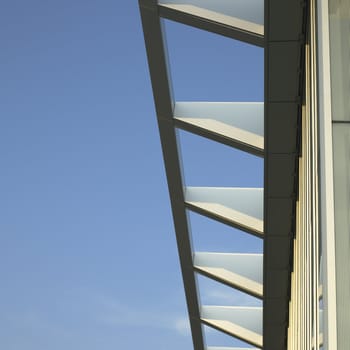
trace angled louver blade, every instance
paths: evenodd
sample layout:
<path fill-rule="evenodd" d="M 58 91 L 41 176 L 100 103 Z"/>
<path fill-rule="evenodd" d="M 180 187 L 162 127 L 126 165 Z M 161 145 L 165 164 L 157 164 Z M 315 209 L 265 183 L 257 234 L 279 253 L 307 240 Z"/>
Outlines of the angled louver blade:
<path fill-rule="evenodd" d="M 232 146 L 263 157 L 264 147 L 264 103 L 216 102 L 176 102 L 175 106 L 174 115 L 175 122 L 178 127 Z"/>
<path fill-rule="evenodd" d="M 191 187 L 187 187 L 185 191 L 185 196 L 186 206 L 190 209 L 199 213 L 215 219 L 238 228 L 261 237 L 263 234 L 263 188 L 243 188 Z"/>
<path fill-rule="evenodd" d="M 263 294 L 263 254 L 242 254 L 198 252 L 194 256 L 194 266 L 196 271 L 216 280 L 243 291 L 256 297 L 262 298 Z"/>
<path fill-rule="evenodd" d="M 249 307 L 227 306 L 203 306 L 201 309 L 201 318 L 202 322 L 218 330 L 222 331 L 257 347 L 262 348 L 262 316 L 263 312 L 261 307 Z"/>
<path fill-rule="evenodd" d="M 160 15 L 168 18 L 209 30 L 260 46 L 264 45 L 264 0 L 218 0 L 214 1 L 192 0 L 161 0 L 159 3 Z"/>

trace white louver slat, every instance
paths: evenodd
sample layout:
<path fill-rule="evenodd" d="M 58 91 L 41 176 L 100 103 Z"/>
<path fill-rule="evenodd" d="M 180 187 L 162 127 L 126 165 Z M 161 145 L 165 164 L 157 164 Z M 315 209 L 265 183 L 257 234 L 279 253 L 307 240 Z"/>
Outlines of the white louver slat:
<path fill-rule="evenodd" d="M 195 210 L 199 210 L 203 213 L 221 220 L 254 234 L 263 235 L 263 188 L 227 188 L 205 187 L 187 187 L 185 193 L 185 198 L 186 204 Z"/>
<path fill-rule="evenodd" d="M 197 271 L 226 284 L 246 292 L 261 299 L 263 295 L 263 254 L 243 254 L 221 253 L 196 252 L 194 256 L 194 266 Z"/>
<path fill-rule="evenodd" d="M 262 156 L 264 148 L 264 104 L 258 102 L 254 103 L 226 102 L 176 102 L 175 106 L 174 115 L 175 120 L 185 124 L 183 127 L 195 132 L 196 128 L 230 140 L 238 146 L 245 147 L 246 151 L 255 152 Z"/>
<path fill-rule="evenodd" d="M 201 318 L 204 323 L 240 339 L 257 347 L 262 348 L 262 318 L 263 312 L 261 307 L 250 307 L 228 306 L 202 306 L 201 311 Z"/>
<path fill-rule="evenodd" d="M 248 1 L 244 0 L 238 0 L 233 2 L 229 0 L 206 1 L 190 0 L 165 0 L 159 2 L 160 5 L 198 17 L 215 22 L 241 30 L 262 35 L 264 34 L 264 17 L 263 6 L 264 2 L 261 0 L 252 0 Z"/>

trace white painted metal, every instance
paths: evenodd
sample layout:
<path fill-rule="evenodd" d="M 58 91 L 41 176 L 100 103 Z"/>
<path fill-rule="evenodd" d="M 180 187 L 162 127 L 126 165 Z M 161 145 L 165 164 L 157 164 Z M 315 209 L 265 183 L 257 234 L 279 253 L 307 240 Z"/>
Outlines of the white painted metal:
<path fill-rule="evenodd" d="M 210 325 L 232 335 L 248 342 L 249 343 L 262 348 L 262 321 L 263 311 L 261 307 L 249 307 L 227 306 L 202 306 L 201 311 L 201 318 L 205 323 Z"/>
<path fill-rule="evenodd" d="M 174 113 L 175 119 L 180 120 L 224 136 L 241 143 L 251 145 L 259 149 L 263 150 L 264 146 L 264 104 L 259 102 L 254 103 L 226 102 L 176 102 Z"/>
<path fill-rule="evenodd" d="M 319 106 L 320 140 L 319 144 L 320 148 L 320 192 L 321 220 L 323 268 L 323 301 L 325 306 L 323 324 L 324 349 L 329 350 L 337 350 L 337 330 L 336 307 L 335 246 L 333 182 L 332 132 L 331 84 L 330 69 L 329 30 L 329 7 L 328 0 L 319 0 L 317 4 L 318 42 L 318 54 Z"/>
<path fill-rule="evenodd" d="M 210 0 L 163 0 L 158 2 L 163 6 L 164 6 L 196 16 L 237 28 L 262 35 L 264 32 L 264 0 L 218 0 L 214 1 Z"/>
<path fill-rule="evenodd" d="M 319 311 L 320 302 L 319 297 L 320 290 L 319 271 L 319 224 L 318 209 L 319 205 L 318 194 L 318 160 L 317 156 L 318 144 L 317 132 L 318 120 L 316 100 L 316 85 L 314 57 L 313 53 L 315 46 L 313 36 L 314 21 L 313 0 L 312 0 L 310 13 L 311 31 L 311 37 L 310 44 L 306 46 L 305 51 L 306 64 L 305 71 L 306 75 L 305 102 L 302 108 L 302 148 L 302 153 L 299 159 L 299 192 L 296 210 L 296 236 L 294 242 L 294 249 L 293 270 L 291 282 L 291 294 L 289 318 L 288 343 L 288 350 L 302 350 L 319 349 L 320 335 L 319 320 L 322 316 Z"/>
<path fill-rule="evenodd" d="M 186 203 L 190 204 L 198 208 L 206 211 L 218 217 L 263 235 L 263 188 L 227 188 L 205 187 L 187 187 L 185 191 L 185 197 Z"/>
<path fill-rule="evenodd" d="M 251 293 L 262 298 L 263 292 L 263 254 L 242 254 L 198 252 L 194 254 L 194 267 L 198 270 L 203 272 L 233 286 Z"/>

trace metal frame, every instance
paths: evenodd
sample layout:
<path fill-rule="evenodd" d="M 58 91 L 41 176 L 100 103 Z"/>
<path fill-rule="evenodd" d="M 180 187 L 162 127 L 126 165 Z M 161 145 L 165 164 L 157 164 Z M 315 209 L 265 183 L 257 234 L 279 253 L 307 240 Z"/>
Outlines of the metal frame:
<path fill-rule="evenodd" d="M 320 211 L 321 223 L 321 230 L 323 270 L 323 293 L 324 303 L 326 306 L 323 317 L 324 325 L 324 342 L 325 349 L 337 349 L 337 328 L 336 305 L 336 287 L 335 242 L 334 203 L 332 138 L 332 112 L 331 89 L 330 60 L 329 33 L 329 7 L 328 0 L 318 0 L 317 5 L 318 53 L 319 108 L 320 132 L 320 188 L 321 206 Z"/>

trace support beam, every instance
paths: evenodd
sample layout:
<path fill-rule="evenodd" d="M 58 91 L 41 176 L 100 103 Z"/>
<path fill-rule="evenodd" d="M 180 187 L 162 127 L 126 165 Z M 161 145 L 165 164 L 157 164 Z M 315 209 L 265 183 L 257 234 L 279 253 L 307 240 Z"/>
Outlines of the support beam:
<path fill-rule="evenodd" d="M 288 312 L 290 293 L 290 282 L 293 256 L 292 243 L 295 233 L 295 212 L 298 189 L 298 165 L 301 119 L 301 110 L 304 93 L 304 59 L 306 28 L 306 1 L 291 1 L 265 0 L 265 141 L 264 230 L 265 234 L 264 249 L 264 349 L 286 350 L 287 346 Z"/>
<path fill-rule="evenodd" d="M 167 67 L 166 52 L 163 40 L 162 28 L 158 14 L 157 2 L 152 0 L 139 0 L 141 15 L 152 85 L 154 98 L 161 141 L 170 197 L 174 222 L 180 262 L 185 291 L 194 348 L 196 350 L 205 350 L 202 326 L 200 322 L 199 305 L 195 275 L 193 268 L 190 234 L 187 219 L 179 157 L 177 149 L 177 142 L 175 130 L 172 120 L 173 116 L 173 101 L 171 91 L 171 85 Z"/>

